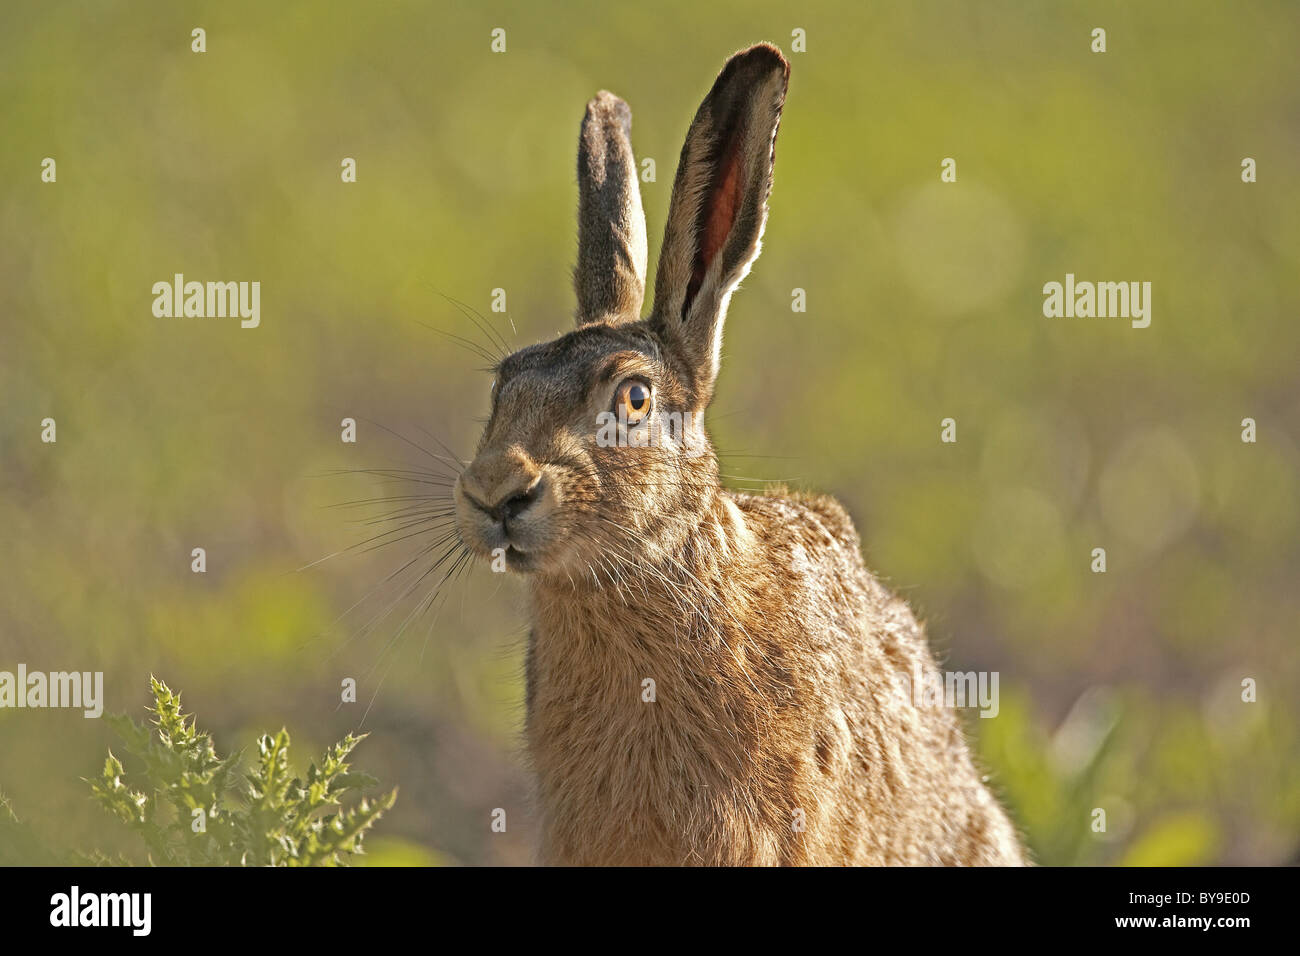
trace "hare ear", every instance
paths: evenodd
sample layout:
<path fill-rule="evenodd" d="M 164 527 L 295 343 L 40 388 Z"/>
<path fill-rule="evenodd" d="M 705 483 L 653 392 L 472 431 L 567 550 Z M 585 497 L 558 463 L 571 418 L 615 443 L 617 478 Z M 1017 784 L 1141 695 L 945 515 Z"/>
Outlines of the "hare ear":
<path fill-rule="evenodd" d="M 633 321 L 639 318 L 644 295 L 647 260 L 646 228 L 630 139 L 631 112 L 625 101 L 603 90 L 588 103 L 580 134 L 578 157 L 579 206 L 579 248 L 574 280 L 578 303 L 577 325 L 604 320 Z"/>
<path fill-rule="evenodd" d="M 653 325 L 690 378 L 698 407 L 707 405 L 718 369 L 722 329 L 730 296 L 759 254 L 773 172 L 775 140 L 788 83 L 789 65 L 777 48 L 763 43 L 736 54 L 728 61 L 702 103 L 687 134 L 675 180 L 656 281 Z"/>

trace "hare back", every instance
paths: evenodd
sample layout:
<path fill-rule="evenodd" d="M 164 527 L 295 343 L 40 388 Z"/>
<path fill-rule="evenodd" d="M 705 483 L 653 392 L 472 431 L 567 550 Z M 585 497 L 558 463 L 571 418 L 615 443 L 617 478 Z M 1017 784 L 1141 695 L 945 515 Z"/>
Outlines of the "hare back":
<path fill-rule="evenodd" d="M 941 703 L 927 703 L 917 688 L 943 684 L 923 628 L 908 605 L 882 584 L 863 564 L 858 533 L 846 510 L 830 496 L 792 492 L 778 486 L 765 495 L 730 494 L 752 531 L 761 539 L 771 581 L 770 600 L 761 602 L 765 641 L 800 650 L 790 658 L 798 662 L 803 720 L 790 722 L 789 760 L 801 757 L 809 770 L 804 791 L 818 799 L 816 805 L 805 809 L 805 848 L 818 861 L 899 864 L 1022 864 L 1017 836 L 1000 805 L 991 797 L 969 753 L 956 712 Z"/>

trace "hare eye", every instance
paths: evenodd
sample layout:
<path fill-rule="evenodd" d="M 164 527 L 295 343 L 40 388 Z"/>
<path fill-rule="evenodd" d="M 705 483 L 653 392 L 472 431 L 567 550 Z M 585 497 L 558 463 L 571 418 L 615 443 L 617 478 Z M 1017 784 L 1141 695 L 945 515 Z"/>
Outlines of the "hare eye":
<path fill-rule="evenodd" d="M 630 425 L 637 425 L 648 415 L 651 407 L 651 392 L 649 386 L 638 380 L 628 380 L 619 385 L 615 395 L 615 412 Z"/>

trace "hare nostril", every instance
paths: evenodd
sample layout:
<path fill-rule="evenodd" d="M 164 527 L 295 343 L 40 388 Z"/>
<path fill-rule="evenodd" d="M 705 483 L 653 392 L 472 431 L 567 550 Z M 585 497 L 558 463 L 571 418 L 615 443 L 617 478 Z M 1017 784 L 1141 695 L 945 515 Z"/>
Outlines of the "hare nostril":
<path fill-rule="evenodd" d="M 535 484 L 526 492 L 515 495 L 507 500 L 499 507 L 504 518 L 508 520 L 517 518 L 532 506 L 538 497 L 539 484 Z"/>

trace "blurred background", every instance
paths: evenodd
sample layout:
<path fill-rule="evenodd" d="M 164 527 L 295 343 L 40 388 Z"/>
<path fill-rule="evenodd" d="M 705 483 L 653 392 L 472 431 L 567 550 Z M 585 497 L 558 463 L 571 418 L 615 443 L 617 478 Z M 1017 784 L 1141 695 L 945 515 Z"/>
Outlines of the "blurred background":
<path fill-rule="evenodd" d="M 1297 395 L 1300 101 L 1293 60 L 1300 13 L 1294 4 L 950 2 L 703 5 L 365 3 L 4 3 L 0 20 L 0 669 L 105 671 L 106 710 L 143 717 L 151 672 L 167 680 L 227 753 L 284 724 L 301 762 L 353 728 L 371 732 L 355 762 L 401 794 L 369 845 L 372 863 L 527 864 L 534 835 L 521 763 L 523 589 L 481 567 L 460 569 L 425 614 L 429 535 L 359 544 L 386 530 L 384 496 L 441 492 L 442 445 L 468 457 L 489 402 L 488 332 L 517 348 L 570 328 L 577 132 L 586 99 L 606 87 L 631 102 L 637 157 L 656 160 L 656 181 L 642 184 L 654 268 L 678 152 L 693 112 L 729 53 L 760 39 L 780 44 L 793 62 L 764 254 L 732 305 L 712 432 L 738 487 L 777 479 L 837 494 L 857 519 L 868 564 L 913 604 L 946 668 L 1000 673 L 1000 715 L 968 721 L 982 761 L 1040 862 L 1054 864 L 1279 864 L 1300 853 L 1300 399 Z M 87 796 L 112 737 L 106 724 L 70 711 L 0 710 L 0 788 L 18 815 L 52 845 L 116 851 L 127 837 Z M 155 318 L 151 287 L 178 272 L 193 280 L 261 282 L 261 321 Z M 1042 285 L 1078 279 L 1152 282 L 1152 322 L 1044 318 Z M 343 678 L 357 679 L 358 703 L 339 703 Z M 344 416 L 358 420 L 357 444 L 339 441 Z M 57 420 L 57 444 L 39 441 L 43 418 Z M 1107 29 L 1107 53 L 1091 53 L 1093 27 Z M 1242 158 L 1257 160 L 1258 183 L 1241 182 Z M 945 417 L 957 420 L 958 442 L 938 441 Z M 1240 441 L 1244 417 L 1258 421 L 1258 443 Z M 943 158 L 956 159 L 957 183 L 939 182 Z M 194 547 L 207 549 L 207 573 L 190 572 Z M 43 158 L 57 160 L 57 183 L 40 182 Z M 1091 573 L 1094 547 L 1107 549 L 1107 573 Z M 356 159 L 357 183 L 340 182 L 343 158 Z M 193 28 L 206 29 L 206 53 L 190 52 Z M 807 312 L 791 312 L 792 289 L 806 289 Z M 488 827 L 496 807 L 508 812 L 506 834 Z M 1258 702 L 1241 702 L 1243 679 L 1257 681 Z M 492 313 L 492 289 L 506 290 L 507 313 Z M 1093 808 L 1107 810 L 1107 832 L 1092 832 Z M 806 30 L 806 52 L 790 52 L 793 30 Z"/>

